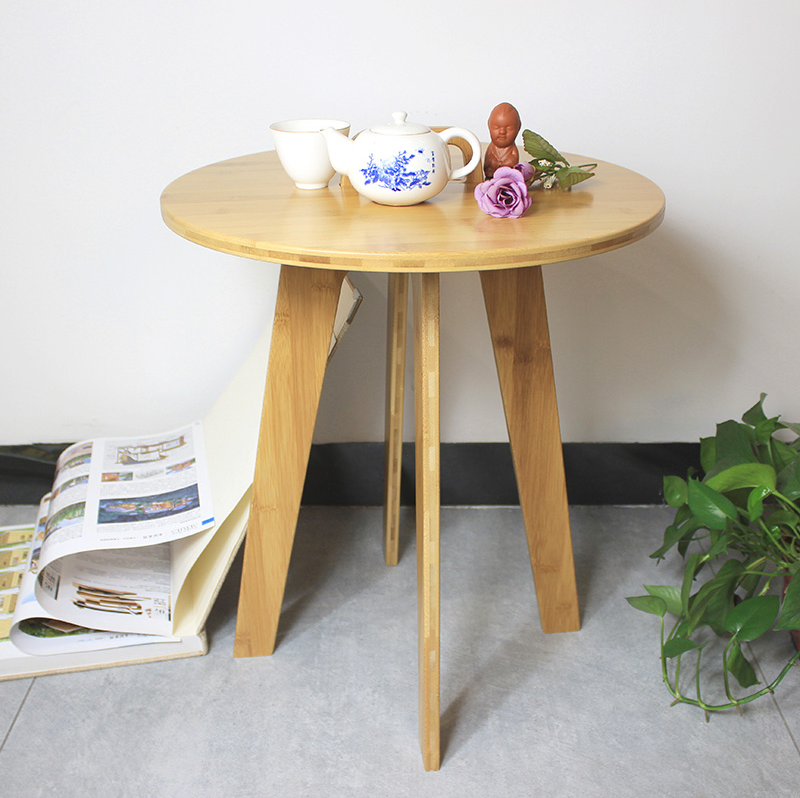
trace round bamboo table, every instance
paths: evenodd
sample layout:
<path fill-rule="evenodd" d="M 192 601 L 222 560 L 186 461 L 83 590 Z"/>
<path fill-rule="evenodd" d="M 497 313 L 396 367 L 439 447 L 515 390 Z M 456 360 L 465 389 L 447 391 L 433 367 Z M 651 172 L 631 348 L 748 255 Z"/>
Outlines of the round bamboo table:
<path fill-rule="evenodd" d="M 439 196 L 417 206 L 391 207 L 371 203 L 349 188 L 348 181 L 317 191 L 298 190 L 283 171 L 273 151 L 215 163 L 179 177 L 161 194 L 162 217 L 171 230 L 194 243 L 230 254 L 282 264 L 276 308 L 238 610 L 234 656 L 261 656 L 273 651 L 316 415 L 341 285 L 347 271 L 388 272 L 390 281 L 387 351 L 386 500 L 384 511 L 384 550 L 387 564 L 396 564 L 408 287 L 411 274 L 414 324 L 420 737 L 425 769 L 440 767 L 439 641 L 439 275 L 444 272 L 479 271 L 507 422 L 543 631 L 574 631 L 580 628 L 560 433 L 541 265 L 587 257 L 628 245 L 655 231 L 663 218 L 665 202 L 661 189 L 640 174 L 600 161 L 595 177 L 568 192 L 535 190 L 531 209 L 520 219 L 498 219 L 482 213 L 473 197 L 473 186 L 481 180 L 479 168 L 464 182 L 451 182 Z M 573 163 L 595 160 L 568 156 Z"/>

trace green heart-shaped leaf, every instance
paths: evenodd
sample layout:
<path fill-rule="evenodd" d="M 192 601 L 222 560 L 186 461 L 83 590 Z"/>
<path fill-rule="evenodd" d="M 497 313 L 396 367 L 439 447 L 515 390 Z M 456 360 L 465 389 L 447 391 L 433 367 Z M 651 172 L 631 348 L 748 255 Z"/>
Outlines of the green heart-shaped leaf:
<path fill-rule="evenodd" d="M 743 414 L 742 420 L 746 423 L 754 427 L 766 420 L 766 416 L 763 410 L 763 403 L 767 395 L 768 394 L 762 393 L 760 395 L 760 401 Z"/>
<path fill-rule="evenodd" d="M 661 547 L 650 555 L 651 558 L 660 560 L 676 543 L 688 545 L 691 541 L 695 532 L 702 526 L 695 520 L 691 520 L 679 526 L 674 523 L 666 528 L 663 542 Z"/>
<path fill-rule="evenodd" d="M 780 618 L 775 627 L 778 630 L 800 630 L 800 578 L 792 578 L 787 586 Z"/>
<path fill-rule="evenodd" d="M 724 529 L 729 519 L 736 520 L 738 516 L 735 505 L 727 498 L 703 483 L 691 478 L 688 483 L 688 504 L 695 516 L 702 524 L 710 529 Z"/>
<path fill-rule="evenodd" d="M 740 561 L 732 559 L 724 563 L 717 574 L 704 583 L 697 592 L 689 601 L 687 616 L 691 632 L 702 624 L 709 624 L 715 629 L 722 628 L 724 621 L 734 605 L 734 593 L 742 574 L 744 567 Z"/>
<path fill-rule="evenodd" d="M 776 417 L 765 419 L 755 426 L 755 435 L 757 440 L 762 443 L 767 443 L 776 430 L 779 417 Z"/>
<path fill-rule="evenodd" d="M 688 496 L 688 490 L 686 481 L 679 477 L 675 476 L 665 476 L 663 482 L 664 498 L 668 505 L 674 508 L 678 508 L 686 504 Z"/>
<path fill-rule="evenodd" d="M 740 641 L 748 641 L 756 639 L 768 631 L 773 625 L 780 609 L 780 600 L 778 596 L 771 595 L 755 596 L 745 600 L 733 607 L 725 619 L 724 624 L 725 629 L 732 634 Z"/>
<path fill-rule="evenodd" d="M 717 425 L 716 432 L 716 458 L 717 464 L 724 463 L 728 466 L 746 462 L 758 462 L 752 448 L 755 441 L 755 431 L 746 425 L 730 420 Z"/>
<path fill-rule="evenodd" d="M 763 515 L 763 500 L 773 492 L 769 489 L 756 487 L 748 495 L 747 507 L 748 517 L 751 522 L 756 520 Z"/>
<path fill-rule="evenodd" d="M 659 616 L 663 618 L 667 611 L 667 606 L 665 601 L 657 596 L 648 595 L 646 596 L 626 597 L 626 599 L 631 606 L 638 610 Z"/>
<path fill-rule="evenodd" d="M 665 643 L 662 649 L 662 653 L 666 659 L 670 659 L 683 654 L 687 652 L 698 648 L 697 644 L 689 638 L 681 637 L 675 637 Z"/>
<path fill-rule="evenodd" d="M 789 465 L 800 457 L 800 453 L 791 446 L 784 442 L 774 438 L 769 441 L 770 451 L 776 470 L 780 471 L 784 468 Z"/>
<path fill-rule="evenodd" d="M 741 648 L 738 642 L 734 642 L 726 659 L 726 669 L 735 677 L 742 688 L 750 687 L 759 683 L 754 670 L 752 666 L 742 653 Z"/>
<path fill-rule="evenodd" d="M 681 597 L 681 589 L 673 586 L 666 586 L 644 585 L 645 588 L 650 595 L 663 599 L 666 605 L 667 612 L 677 616 L 681 614 L 682 610 Z"/>
<path fill-rule="evenodd" d="M 716 462 L 716 439 L 713 437 L 700 438 L 700 460 L 702 469 L 706 473 L 711 472 Z"/>
<path fill-rule="evenodd" d="M 777 480 L 778 491 L 790 500 L 794 500 L 800 497 L 800 456 L 787 465 L 778 473 Z"/>
<path fill-rule="evenodd" d="M 716 491 L 722 493 L 742 488 L 765 488 L 773 491 L 776 486 L 776 473 L 772 466 L 761 463 L 742 463 L 730 467 L 705 479 L 706 485 Z"/>

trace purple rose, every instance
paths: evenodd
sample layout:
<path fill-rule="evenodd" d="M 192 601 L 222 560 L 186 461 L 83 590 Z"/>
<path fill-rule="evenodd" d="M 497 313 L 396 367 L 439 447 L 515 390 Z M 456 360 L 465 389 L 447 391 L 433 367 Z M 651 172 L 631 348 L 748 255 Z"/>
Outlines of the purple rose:
<path fill-rule="evenodd" d="M 528 163 L 520 163 L 513 167 L 513 168 L 517 170 L 522 174 L 524 179 L 526 183 L 534 177 L 535 173 L 535 169 Z"/>
<path fill-rule="evenodd" d="M 496 217 L 519 217 L 531 206 L 531 199 L 528 195 L 527 187 L 523 173 L 515 168 L 505 167 L 500 167 L 495 172 L 493 177 L 477 185 L 474 192 L 475 197 L 482 211 Z"/>

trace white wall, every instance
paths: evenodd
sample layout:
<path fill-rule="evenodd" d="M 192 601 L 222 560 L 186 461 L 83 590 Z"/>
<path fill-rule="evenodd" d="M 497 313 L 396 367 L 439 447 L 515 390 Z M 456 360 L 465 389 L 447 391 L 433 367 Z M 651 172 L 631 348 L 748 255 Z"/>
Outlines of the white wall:
<path fill-rule="evenodd" d="M 169 427 L 203 414 L 271 317 L 278 267 L 206 251 L 175 236 L 159 220 L 159 192 L 175 177 L 210 162 L 272 147 L 267 125 L 278 118 L 318 115 L 349 118 L 355 131 L 403 107 L 419 122 L 464 125 L 486 138 L 485 118 L 498 101 L 514 102 L 528 126 L 563 149 L 626 165 L 655 180 L 667 194 L 667 220 L 653 236 L 622 251 L 545 269 L 563 434 L 568 441 L 689 441 L 709 432 L 715 421 L 738 415 L 766 391 L 769 410 L 800 420 L 796 373 L 800 272 L 795 244 L 799 206 L 797 149 L 800 4 L 793 0 L 717 0 L 663 3 L 616 0 L 540 4 L 507 0 L 499 14 L 486 3 L 412 0 L 397 4 L 350 0 L 339 2 L 139 2 L 8 0 L 0 5 L 0 216 L 2 228 L 0 444 L 64 440 Z M 477 278 L 464 274 L 443 279 L 443 440 L 504 440 L 505 431 Z M 328 372 L 316 440 L 382 440 L 385 277 L 356 274 L 366 301 Z"/>

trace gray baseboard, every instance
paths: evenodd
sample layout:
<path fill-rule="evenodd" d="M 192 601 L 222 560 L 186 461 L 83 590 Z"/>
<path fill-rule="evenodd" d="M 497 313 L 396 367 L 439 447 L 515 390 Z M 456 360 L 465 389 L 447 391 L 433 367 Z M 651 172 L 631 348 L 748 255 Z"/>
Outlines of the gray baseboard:
<path fill-rule="evenodd" d="M 699 464 L 699 444 L 679 443 L 568 443 L 563 446 L 569 502 L 578 505 L 636 505 L 662 503 L 662 477 L 670 474 L 685 475 L 688 468 Z M 384 448 L 382 443 L 332 443 L 312 446 L 302 503 L 309 505 L 370 506 L 383 504 L 383 468 Z M 441 500 L 443 505 L 512 505 L 519 503 L 510 450 L 507 443 L 450 443 L 441 446 Z M 0 504 L 36 504 L 49 489 L 53 478 L 55 458 L 62 447 L 46 445 L 34 449 L 15 447 L 0 448 Z M 413 444 L 405 444 L 403 449 L 401 503 L 414 504 L 414 467 Z"/>

